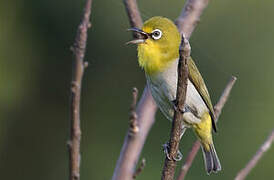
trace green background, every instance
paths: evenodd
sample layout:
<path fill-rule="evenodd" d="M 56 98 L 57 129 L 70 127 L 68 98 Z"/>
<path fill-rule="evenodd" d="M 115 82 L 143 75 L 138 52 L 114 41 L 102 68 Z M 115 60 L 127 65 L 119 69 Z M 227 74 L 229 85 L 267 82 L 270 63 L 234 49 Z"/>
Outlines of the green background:
<path fill-rule="evenodd" d="M 1 179 L 40 180 L 53 180 L 68 179 L 68 155 L 66 145 L 69 133 L 69 102 L 71 74 L 72 54 L 69 49 L 73 43 L 77 27 L 81 17 L 84 1 L 60 0 L 30 0 L 26 1 L 11 0 L 0 2 L 0 169 Z M 215 144 L 223 169 L 220 173 L 206 176 L 200 151 L 186 179 L 233 179 L 238 171 L 245 165 L 274 127 L 273 117 L 274 97 L 273 69 L 274 65 L 273 45 L 274 35 L 274 1 L 264 0 L 260 1 L 254 0 L 243 1 L 233 0 L 223 0 L 219 1 L 211 1 L 194 33 L 190 40 L 192 47 L 192 55 L 204 77 L 214 103 L 216 102 L 231 75 L 237 76 L 238 80 L 218 122 L 219 133 L 214 136 Z M 128 126 L 128 112 L 131 101 L 131 89 L 135 86 L 142 92 L 145 82 L 144 74 L 137 63 L 135 46 L 125 46 L 125 42 L 132 38 L 130 33 L 126 31 L 129 25 L 122 1 L 108 0 L 94 0 L 92 10 L 92 27 L 89 31 L 89 36 L 86 59 L 90 65 L 84 75 L 81 108 L 82 143 L 81 179 L 110 179 L 112 175 Z M 139 179 L 160 179 L 164 158 L 161 145 L 168 141 L 171 124 L 158 112 L 156 121 L 148 138 L 141 156 L 146 158 L 147 164 Z M 184 1 L 149 0 L 139 0 L 139 6 L 144 20 L 156 15 L 166 16 L 174 20 L 180 14 Z M 266 153 L 247 179 L 274 179 L 273 159 L 274 147 Z M 180 149 L 185 156 L 190 149 L 195 138 L 192 132 L 188 131 L 182 141 Z M 181 166 L 185 159 L 177 165 Z"/>

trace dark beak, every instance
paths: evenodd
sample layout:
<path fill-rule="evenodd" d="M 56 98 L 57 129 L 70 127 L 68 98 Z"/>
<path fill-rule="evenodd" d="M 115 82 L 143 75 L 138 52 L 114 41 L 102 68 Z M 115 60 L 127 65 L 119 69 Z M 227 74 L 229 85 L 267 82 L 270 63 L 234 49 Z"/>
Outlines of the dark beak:
<path fill-rule="evenodd" d="M 136 36 L 137 38 L 133 40 L 126 43 L 127 45 L 130 44 L 136 44 L 145 43 L 145 40 L 148 39 L 149 36 L 148 33 L 145 32 L 140 29 L 136 28 L 132 28 L 128 29 L 128 31 L 132 31 L 136 33 L 138 35 Z"/>

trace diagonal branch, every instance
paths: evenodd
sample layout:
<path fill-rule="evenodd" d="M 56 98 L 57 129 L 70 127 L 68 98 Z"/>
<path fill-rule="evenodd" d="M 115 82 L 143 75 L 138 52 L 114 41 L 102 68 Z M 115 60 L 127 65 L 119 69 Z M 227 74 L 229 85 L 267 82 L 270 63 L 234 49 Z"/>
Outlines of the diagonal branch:
<path fill-rule="evenodd" d="M 90 25 L 90 20 L 89 22 L 91 12 L 91 8 L 92 0 L 87 0 L 86 3 L 83 16 L 82 21 L 78 27 L 77 35 L 76 36 L 74 45 L 73 50 L 75 56 L 75 60 L 73 65 L 73 69 L 74 73 L 72 78 L 71 89 L 71 117 L 70 124 L 71 122 L 70 134 L 70 138 L 68 142 L 69 156 L 69 180 L 80 180 L 80 142 L 81 138 L 80 117 L 80 106 L 81 88 L 82 80 L 84 72 L 85 67 L 87 67 L 87 62 L 84 62 L 84 58 L 85 54 L 87 39 L 87 32 Z"/>
<path fill-rule="evenodd" d="M 136 0 L 123 0 L 126 10 L 129 20 L 131 27 L 136 27 L 141 28 L 142 24 L 143 24 L 142 19 L 140 15 L 140 14 Z"/>
<path fill-rule="evenodd" d="M 134 173 L 135 173 L 135 169 L 148 134 L 151 128 L 155 121 L 155 114 L 157 110 L 157 107 L 154 101 L 150 92 L 149 88 L 146 86 L 144 90 L 141 98 L 138 103 L 136 112 L 137 116 L 136 121 L 135 121 L 138 125 L 138 132 L 132 134 L 130 128 L 127 133 L 121 150 L 120 155 L 115 168 L 113 175 L 112 180 L 128 180 L 133 179 Z M 124 0 L 125 7 L 127 12 L 131 27 L 142 27 L 142 19 L 139 12 L 136 0 Z"/>
<path fill-rule="evenodd" d="M 136 109 L 137 117 L 137 122 L 139 131 L 133 134 L 130 130 L 128 131 L 124 141 L 123 147 L 122 147 L 119 158 L 116 165 L 112 179 L 113 180 L 129 180 L 133 179 L 133 174 L 134 176 L 136 166 L 145 141 L 149 131 L 154 122 L 154 118 L 156 110 L 156 106 L 152 98 L 148 88 L 146 87 L 144 90 L 142 97 L 137 106 L 137 111 Z"/>
<path fill-rule="evenodd" d="M 234 84 L 236 81 L 236 77 L 232 76 L 226 86 L 222 94 L 214 108 L 216 119 L 217 122 L 221 113 L 221 111 L 223 107 L 228 99 L 230 93 Z M 192 163 L 195 158 L 197 153 L 200 148 L 200 142 L 197 140 L 196 140 L 193 145 L 191 150 L 188 154 L 185 163 L 182 167 L 177 178 L 177 180 L 183 180 L 192 164 Z"/>
<path fill-rule="evenodd" d="M 271 133 L 266 140 L 261 146 L 254 156 L 252 158 L 244 168 L 239 172 L 235 178 L 235 180 L 244 180 L 246 177 L 250 172 L 256 165 L 258 162 L 262 157 L 265 152 L 269 150 L 274 140 L 274 128 Z"/>
<path fill-rule="evenodd" d="M 217 103 L 214 107 L 214 111 L 216 119 L 216 123 L 217 122 L 221 113 L 222 109 L 227 101 L 231 91 L 237 79 L 235 76 L 232 76 L 226 86 L 222 94 Z"/>
<path fill-rule="evenodd" d="M 175 22 L 179 30 L 180 34 L 184 34 L 187 39 L 189 39 L 196 26 L 200 20 L 200 16 L 201 16 L 205 8 L 207 7 L 209 0 L 187 0 L 183 9 L 180 15 Z"/>
<path fill-rule="evenodd" d="M 183 180 L 185 177 L 188 171 L 191 166 L 193 161 L 195 158 L 197 154 L 199 149 L 200 149 L 200 142 L 197 140 L 196 140 L 193 145 L 191 150 L 188 154 L 186 158 L 186 160 L 184 164 L 181 169 L 177 178 L 177 180 Z"/>
<path fill-rule="evenodd" d="M 176 166 L 176 160 L 175 160 L 178 152 L 180 140 L 180 136 L 182 132 L 182 123 L 181 118 L 182 120 L 183 115 L 181 112 L 185 105 L 185 103 L 187 88 L 188 72 L 187 61 L 190 56 L 190 45 L 187 39 L 183 36 L 182 37 L 182 41 L 181 46 L 179 52 L 180 54 L 178 66 L 178 80 L 177 84 L 176 103 L 176 109 L 177 109 L 174 114 L 171 131 L 169 143 L 169 157 L 171 158 L 166 157 L 164 167 L 162 173 L 162 180 L 173 180 L 174 175 Z"/>

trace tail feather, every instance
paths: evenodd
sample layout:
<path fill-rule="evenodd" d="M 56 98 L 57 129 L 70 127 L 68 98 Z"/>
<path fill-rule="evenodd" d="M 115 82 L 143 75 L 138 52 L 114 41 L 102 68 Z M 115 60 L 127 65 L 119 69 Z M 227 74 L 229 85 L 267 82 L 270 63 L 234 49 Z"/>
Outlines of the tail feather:
<path fill-rule="evenodd" d="M 203 146 L 202 148 L 203 154 L 205 166 L 205 168 L 208 174 L 210 174 L 212 172 L 213 168 L 213 161 L 210 151 L 207 151 Z"/>
<path fill-rule="evenodd" d="M 212 156 L 213 162 L 213 172 L 216 173 L 219 171 L 221 171 L 221 165 L 215 149 L 213 144 L 211 144 L 210 147 L 210 151 Z"/>
<path fill-rule="evenodd" d="M 202 145 L 203 156 L 204 158 L 205 168 L 208 174 L 210 174 L 212 172 L 216 173 L 221 170 L 221 165 L 217 155 L 213 144 L 212 144 L 210 145 L 209 146 L 209 150 L 208 150 L 203 146 Z"/>

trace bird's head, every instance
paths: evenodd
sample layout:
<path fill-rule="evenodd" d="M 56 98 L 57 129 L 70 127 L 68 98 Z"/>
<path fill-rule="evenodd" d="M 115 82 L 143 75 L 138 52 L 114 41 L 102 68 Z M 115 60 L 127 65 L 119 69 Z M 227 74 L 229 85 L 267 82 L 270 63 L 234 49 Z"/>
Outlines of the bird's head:
<path fill-rule="evenodd" d="M 128 44 L 138 44 L 138 52 L 139 62 L 140 66 L 145 69 L 146 73 L 150 74 L 164 70 L 165 66 L 166 68 L 170 62 L 176 60 L 179 55 L 179 48 L 181 40 L 181 37 L 175 24 L 170 20 L 166 18 L 156 16 L 158 17 L 153 17 L 146 21 L 141 29 L 135 28 L 128 29 L 138 34 L 139 34 L 138 38 L 128 42 Z"/>

